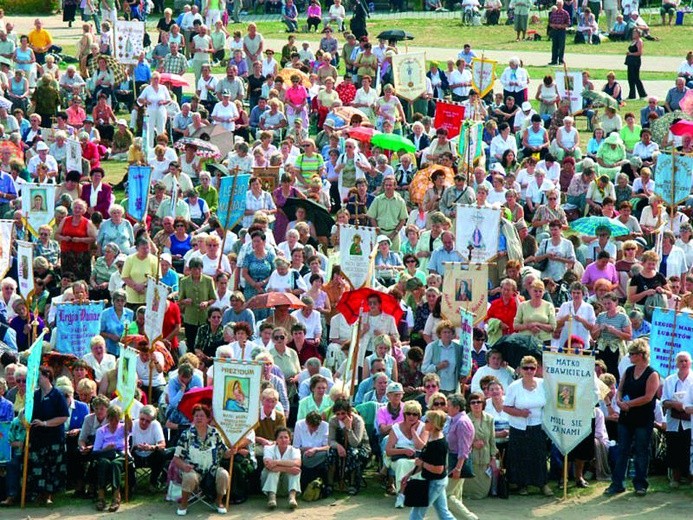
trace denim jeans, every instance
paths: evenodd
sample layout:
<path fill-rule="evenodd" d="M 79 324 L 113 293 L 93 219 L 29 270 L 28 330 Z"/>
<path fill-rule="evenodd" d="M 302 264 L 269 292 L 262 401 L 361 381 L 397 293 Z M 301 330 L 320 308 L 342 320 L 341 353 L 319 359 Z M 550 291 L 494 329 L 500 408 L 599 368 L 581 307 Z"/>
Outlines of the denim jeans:
<path fill-rule="evenodd" d="M 409 520 L 424 520 L 428 508 L 433 506 L 440 520 L 455 520 L 455 518 L 449 510 L 447 504 L 446 490 L 448 479 L 447 477 L 440 480 L 429 480 L 429 506 L 423 507 L 412 508 L 410 515 Z"/>
<path fill-rule="evenodd" d="M 635 475 L 633 479 L 633 484 L 635 489 L 647 489 L 649 485 L 647 477 L 653 424 L 636 427 L 618 424 L 618 447 L 619 445 L 618 458 L 615 467 L 612 473 L 612 482 L 611 487 L 618 489 L 625 489 L 625 478 L 632 445 L 633 456 L 635 465 Z"/>

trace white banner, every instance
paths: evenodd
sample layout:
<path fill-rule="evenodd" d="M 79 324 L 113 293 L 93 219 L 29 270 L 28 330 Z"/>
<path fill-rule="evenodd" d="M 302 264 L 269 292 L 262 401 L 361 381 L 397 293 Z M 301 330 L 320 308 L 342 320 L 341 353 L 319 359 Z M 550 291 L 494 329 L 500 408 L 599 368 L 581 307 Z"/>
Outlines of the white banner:
<path fill-rule="evenodd" d="M 249 431 L 255 427 L 259 419 L 260 393 L 263 365 L 238 361 L 219 359 L 214 360 L 213 395 L 213 416 L 218 426 L 225 435 L 231 446 L 235 446 Z"/>
<path fill-rule="evenodd" d="M 82 163 L 82 151 L 81 144 L 75 139 L 66 139 L 66 171 L 78 171 L 82 176 L 84 173 Z"/>
<path fill-rule="evenodd" d="M 376 233 L 375 228 L 369 227 L 357 227 L 350 225 L 340 225 L 339 252 L 339 263 L 344 274 L 356 289 L 364 286 L 369 278 L 370 266 L 370 257 L 375 247 Z"/>
<path fill-rule="evenodd" d="M 543 429 L 564 456 L 590 434 L 596 400 L 594 376 L 595 359 L 591 356 L 583 356 L 544 352 L 543 357 L 543 382 L 546 398 L 546 403 L 543 413 Z"/>
<path fill-rule="evenodd" d="M 146 290 L 146 306 L 144 328 L 145 334 L 152 345 L 162 335 L 164 316 L 166 311 L 167 305 L 166 299 L 168 295 L 169 291 L 167 286 L 161 282 L 157 283 L 154 278 L 148 278 Z"/>
<path fill-rule="evenodd" d="M 41 184 L 27 183 L 22 186 L 21 210 L 29 230 L 34 236 L 38 236 L 38 230 L 43 225 L 50 225 L 54 219 L 55 197 L 56 186 L 51 184 Z"/>
<path fill-rule="evenodd" d="M 145 22 L 117 20 L 115 26 L 115 43 L 114 56 L 119 63 L 129 65 L 135 65 L 138 61 L 138 57 L 143 50 L 143 44 L 145 29 Z"/>
<path fill-rule="evenodd" d="M 470 245 L 472 249 L 471 261 L 479 263 L 487 262 L 498 253 L 501 211 L 497 208 L 479 208 L 475 206 L 457 205 L 456 222 L 456 248 L 466 260 L 468 258 Z"/>
<path fill-rule="evenodd" d="M 25 241 L 17 241 L 17 252 L 18 290 L 20 295 L 26 299 L 33 290 L 34 288 L 33 265 L 33 244 Z"/>
<path fill-rule="evenodd" d="M 13 224 L 13 220 L 0 220 L 0 279 L 4 278 L 5 275 L 11 266 L 12 261 L 11 248 L 11 243 Z"/>
<path fill-rule="evenodd" d="M 568 99 L 570 100 L 570 113 L 573 114 L 583 109 L 583 102 L 582 93 L 583 89 L 582 84 L 582 73 L 579 71 L 568 71 L 568 75 L 562 70 L 556 70 L 556 82 L 558 94 L 559 94 L 562 101 Z"/>
<path fill-rule="evenodd" d="M 121 354 L 118 360 L 117 385 L 116 390 L 125 414 L 128 415 L 136 392 L 137 378 L 136 367 L 138 352 L 130 347 L 121 349 Z"/>
<path fill-rule="evenodd" d="M 392 63 L 394 87 L 397 95 L 409 101 L 413 101 L 426 92 L 426 57 L 423 51 L 418 53 L 396 54 L 392 57 Z"/>

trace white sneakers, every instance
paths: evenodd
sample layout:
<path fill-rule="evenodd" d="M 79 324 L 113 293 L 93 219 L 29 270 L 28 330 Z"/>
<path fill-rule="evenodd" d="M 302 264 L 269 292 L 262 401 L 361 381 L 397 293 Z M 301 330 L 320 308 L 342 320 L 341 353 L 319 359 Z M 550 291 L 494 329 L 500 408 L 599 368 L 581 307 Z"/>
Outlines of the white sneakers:
<path fill-rule="evenodd" d="M 187 509 L 177 509 L 176 514 L 179 516 L 186 516 L 187 514 Z"/>
<path fill-rule="evenodd" d="M 395 507 L 399 509 L 404 508 L 405 498 L 405 497 L 402 493 L 398 493 L 396 498 Z"/>

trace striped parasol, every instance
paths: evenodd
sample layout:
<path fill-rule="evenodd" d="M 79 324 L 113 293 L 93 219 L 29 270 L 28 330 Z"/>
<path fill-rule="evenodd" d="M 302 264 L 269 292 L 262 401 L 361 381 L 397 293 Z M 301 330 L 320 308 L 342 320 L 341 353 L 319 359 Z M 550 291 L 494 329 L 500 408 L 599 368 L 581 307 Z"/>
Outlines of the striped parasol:
<path fill-rule="evenodd" d="M 114 81 L 116 85 L 120 84 L 127 79 L 127 73 L 124 65 L 119 62 L 113 57 L 109 55 L 101 54 L 97 58 L 90 61 L 88 65 L 88 71 L 90 76 L 93 76 L 96 72 L 98 68 L 98 62 L 101 58 L 105 59 L 108 69 L 114 73 Z"/>

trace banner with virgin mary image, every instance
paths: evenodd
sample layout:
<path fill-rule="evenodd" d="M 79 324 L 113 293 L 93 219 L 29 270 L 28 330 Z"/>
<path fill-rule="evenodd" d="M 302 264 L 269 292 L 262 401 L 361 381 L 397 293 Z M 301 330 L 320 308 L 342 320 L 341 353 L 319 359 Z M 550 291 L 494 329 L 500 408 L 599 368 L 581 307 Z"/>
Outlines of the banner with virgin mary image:
<path fill-rule="evenodd" d="M 263 368 L 263 364 L 221 359 L 214 359 L 213 396 L 212 401 L 213 415 L 217 424 L 232 446 L 236 445 L 257 423 L 259 419 L 260 401 L 260 388 Z"/>
<path fill-rule="evenodd" d="M 56 186 L 49 184 L 37 184 L 27 183 L 22 186 L 21 211 L 30 232 L 37 237 L 39 228 L 44 225 L 50 225 L 54 218 L 55 198 L 55 192 Z"/>
<path fill-rule="evenodd" d="M 488 261 L 498 253 L 500 234 L 500 224 L 501 212 L 500 208 L 480 207 L 465 205 L 458 205 L 456 216 L 456 249 L 467 259 L 471 250 L 471 262 L 483 263 Z"/>
<path fill-rule="evenodd" d="M 488 298 L 488 264 L 473 264 L 469 266 L 461 263 L 451 262 L 444 264 L 443 285 L 442 291 L 441 306 L 442 313 L 457 327 L 461 327 L 461 322 L 460 308 L 473 315 L 473 326 L 483 321 L 486 314 Z"/>
<path fill-rule="evenodd" d="M 376 232 L 375 228 L 369 227 L 346 225 L 340 225 L 339 242 L 340 246 L 339 251 L 339 263 L 343 273 L 356 290 L 366 284 L 369 278 L 371 259 L 371 254 L 375 248 Z"/>

